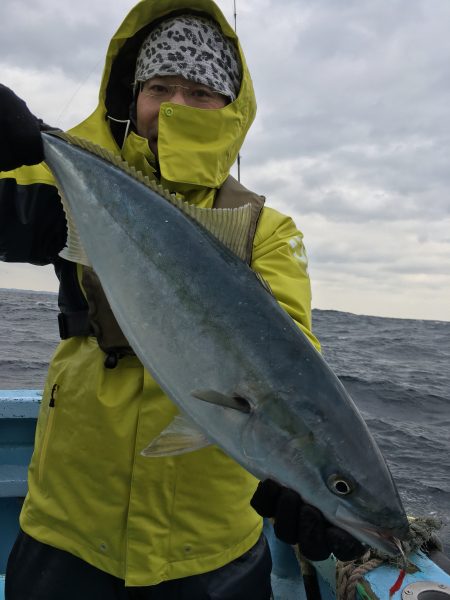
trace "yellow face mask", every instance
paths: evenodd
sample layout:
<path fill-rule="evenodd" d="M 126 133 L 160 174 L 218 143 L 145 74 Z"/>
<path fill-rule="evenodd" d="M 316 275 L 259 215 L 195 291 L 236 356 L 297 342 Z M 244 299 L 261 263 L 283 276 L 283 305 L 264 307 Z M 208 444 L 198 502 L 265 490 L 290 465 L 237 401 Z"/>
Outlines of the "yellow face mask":
<path fill-rule="evenodd" d="M 166 102 L 161 105 L 158 124 L 158 151 L 161 176 L 168 181 L 210 188 L 219 188 L 225 180 L 232 165 L 235 161 L 246 131 L 242 114 L 238 109 L 235 102 L 219 109 L 202 109 Z"/>

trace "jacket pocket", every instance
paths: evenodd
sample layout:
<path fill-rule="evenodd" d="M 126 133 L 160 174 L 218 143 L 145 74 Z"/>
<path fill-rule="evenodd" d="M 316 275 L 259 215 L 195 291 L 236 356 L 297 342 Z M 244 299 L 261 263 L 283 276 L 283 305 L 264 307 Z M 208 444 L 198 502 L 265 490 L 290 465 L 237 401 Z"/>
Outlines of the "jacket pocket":
<path fill-rule="evenodd" d="M 48 407 L 48 411 L 47 420 L 43 437 L 39 460 L 38 473 L 38 480 L 40 484 L 42 481 L 48 447 L 55 417 L 56 402 L 59 385 L 55 383 L 52 387 Z"/>

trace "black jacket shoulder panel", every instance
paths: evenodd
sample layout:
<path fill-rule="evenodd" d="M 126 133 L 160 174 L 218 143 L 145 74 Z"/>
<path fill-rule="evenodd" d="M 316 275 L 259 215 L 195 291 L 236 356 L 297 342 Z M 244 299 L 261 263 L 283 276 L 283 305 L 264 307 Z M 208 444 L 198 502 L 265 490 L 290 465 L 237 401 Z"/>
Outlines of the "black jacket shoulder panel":
<path fill-rule="evenodd" d="M 65 215 L 62 206 L 56 187 L 48 184 L 41 184 L 19 185 L 14 178 L 0 179 L 0 260 L 11 262 L 23 262 L 41 265 L 52 263 L 65 245 L 67 236 Z"/>

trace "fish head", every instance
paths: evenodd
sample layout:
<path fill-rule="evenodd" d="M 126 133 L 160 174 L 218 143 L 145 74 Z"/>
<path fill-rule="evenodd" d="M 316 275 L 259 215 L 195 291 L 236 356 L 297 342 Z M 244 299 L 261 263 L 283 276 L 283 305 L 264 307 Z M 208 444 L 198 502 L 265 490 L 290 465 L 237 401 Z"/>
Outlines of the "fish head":
<path fill-rule="evenodd" d="M 394 556 L 399 554 L 398 540 L 406 540 L 409 530 L 409 524 L 395 484 L 385 460 L 356 408 L 347 402 L 345 412 L 339 420 L 332 410 L 322 412 L 315 402 L 308 407 L 304 401 L 299 411 L 286 395 L 284 401 L 278 394 L 278 400 L 259 407 L 248 421 L 243 439 L 243 445 L 247 455 L 257 457 L 271 477 L 281 484 L 298 492 L 304 501 L 317 507 L 331 523 L 343 529 L 365 544 L 387 555 Z M 271 440 L 263 449 L 258 445 L 258 440 L 266 438 Z"/>
<path fill-rule="evenodd" d="M 345 398 L 346 404 L 341 403 L 342 419 L 337 419 L 332 410 L 321 411 L 317 403 L 294 403 L 290 393 L 258 394 L 255 388 L 240 386 L 239 393 L 223 394 L 210 390 L 196 390 L 191 397 L 202 400 L 196 408 L 207 416 L 204 420 L 210 423 L 209 432 L 219 443 L 223 431 L 233 432 L 234 445 L 229 447 L 229 453 L 260 479 L 270 478 L 295 491 L 308 503 L 318 508 L 331 523 L 345 530 L 365 544 L 391 556 L 399 554 L 398 541 L 407 538 L 409 526 L 398 492 L 385 460 L 356 408 Z"/>
<path fill-rule="evenodd" d="M 321 477 L 323 488 L 322 494 L 324 505 L 323 510 L 331 523 L 346 531 L 366 545 L 390 556 L 397 556 L 401 551 L 399 541 L 408 539 L 409 524 L 399 495 L 391 474 L 384 459 L 376 446 L 361 454 L 364 458 L 359 471 L 356 465 L 357 460 L 353 459 L 351 471 L 338 461 L 333 461 L 334 454 L 329 457 L 328 466 L 321 471 Z"/>

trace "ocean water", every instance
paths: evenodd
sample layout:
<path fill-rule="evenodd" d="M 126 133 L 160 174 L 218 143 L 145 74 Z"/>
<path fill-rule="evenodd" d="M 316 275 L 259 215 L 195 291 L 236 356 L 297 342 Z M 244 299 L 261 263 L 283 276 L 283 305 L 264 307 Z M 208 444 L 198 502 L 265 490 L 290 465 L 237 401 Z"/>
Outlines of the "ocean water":
<path fill-rule="evenodd" d="M 325 358 L 344 384 L 360 410 L 386 458 L 392 471 L 408 514 L 438 516 L 444 521 L 440 533 L 446 552 L 450 555 L 450 322 L 381 318 L 334 311 L 314 310 L 313 315 L 314 330 L 321 341 Z M 58 341 L 56 294 L 0 289 L 0 389 L 42 389 L 48 363 Z"/>

